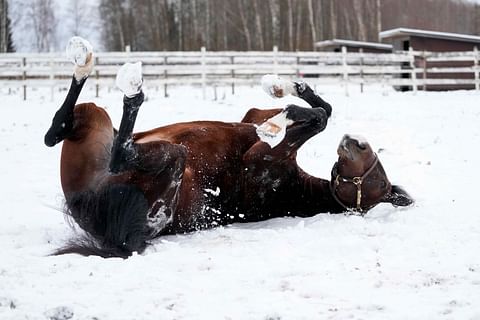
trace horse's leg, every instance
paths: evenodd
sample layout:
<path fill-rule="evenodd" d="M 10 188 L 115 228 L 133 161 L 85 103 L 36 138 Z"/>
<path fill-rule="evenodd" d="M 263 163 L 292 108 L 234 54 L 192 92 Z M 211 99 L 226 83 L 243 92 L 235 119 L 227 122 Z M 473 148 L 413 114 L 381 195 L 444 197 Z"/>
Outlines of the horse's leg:
<path fill-rule="evenodd" d="M 74 47 L 78 49 L 77 54 L 75 57 L 75 68 L 70 87 L 66 98 L 64 102 L 53 118 L 51 127 L 50 127 L 45 136 L 44 141 L 47 146 L 51 147 L 62 141 L 70 135 L 74 126 L 74 107 L 82 89 L 89 75 L 93 68 L 93 57 L 89 43 L 85 40 L 77 38 L 72 38 L 69 43 L 68 48 Z"/>
<path fill-rule="evenodd" d="M 330 104 L 325 101 L 319 96 L 315 94 L 308 84 L 302 81 L 298 82 L 290 81 L 274 75 L 267 75 L 262 78 L 262 86 L 266 93 L 275 98 L 283 97 L 289 94 L 299 97 L 305 101 L 314 108 L 323 108 L 329 117 L 330 117 L 332 110 Z"/>
<path fill-rule="evenodd" d="M 153 237 L 159 234 L 175 219 L 174 215 L 178 204 L 180 188 L 185 168 L 185 163 L 187 156 L 186 148 L 180 145 L 170 143 L 162 141 L 134 144 L 136 152 L 137 158 L 128 165 L 134 166 L 134 172 L 130 179 L 131 183 L 137 185 L 143 192 L 149 204 L 149 209 L 147 213 L 147 225 L 149 236 Z"/>
<path fill-rule="evenodd" d="M 315 94 L 309 85 L 305 82 L 294 82 L 295 90 L 297 96 L 305 101 L 314 108 L 320 108 L 324 109 L 328 117 L 330 117 L 332 112 L 332 108 L 330 104 L 323 100 L 319 95 Z"/>
<path fill-rule="evenodd" d="M 328 116 L 323 108 L 306 108 L 294 105 L 288 105 L 282 112 L 276 115 L 257 128 L 257 133 L 260 137 L 260 141 L 253 145 L 246 154 L 247 157 L 251 156 L 257 156 L 266 155 L 278 159 L 284 159 L 291 156 L 309 139 L 320 132 L 324 130 L 327 124 Z M 275 137 L 285 130 L 285 135 L 281 141 L 272 144 L 270 138 Z"/>

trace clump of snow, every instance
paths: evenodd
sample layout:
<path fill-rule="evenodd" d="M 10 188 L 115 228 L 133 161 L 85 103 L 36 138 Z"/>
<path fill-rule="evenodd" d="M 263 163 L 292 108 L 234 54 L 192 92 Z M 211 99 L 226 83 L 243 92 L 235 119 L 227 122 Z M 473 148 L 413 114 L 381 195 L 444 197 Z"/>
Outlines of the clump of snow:
<path fill-rule="evenodd" d="M 204 191 L 207 193 L 212 195 L 216 197 L 220 195 L 220 191 L 221 191 L 219 187 L 217 186 L 215 190 L 209 188 L 205 188 Z"/>
<path fill-rule="evenodd" d="M 89 55 L 93 53 L 93 48 L 89 41 L 80 37 L 77 36 L 70 38 L 67 44 L 66 49 L 66 54 L 68 59 L 73 63 L 78 66 L 85 66 L 87 63 L 87 59 Z"/>
<path fill-rule="evenodd" d="M 116 80 L 116 86 L 128 97 L 133 97 L 141 91 L 143 81 L 142 70 L 142 62 L 137 62 L 135 63 L 126 63 L 120 67 L 117 73 Z"/>
<path fill-rule="evenodd" d="M 368 143 L 367 139 L 363 136 L 358 134 L 347 134 L 346 137 L 347 135 L 350 139 L 355 140 L 360 144 L 366 144 Z"/>
<path fill-rule="evenodd" d="M 50 320 L 68 320 L 73 318 L 74 314 L 73 310 L 70 308 L 65 306 L 61 306 L 46 311 L 45 314 L 46 318 Z"/>
<path fill-rule="evenodd" d="M 265 92 L 269 95 L 274 98 L 280 98 L 289 95 L 289 94 L 296 95 L 296 91 L 293 82 L 273 74 L 267 74 L 262 77 L 261 82 L 262 87 Z"/>
<path fill-rule="evenodd" d="M 94 61 L 93 56 L 93 47 L 87 40 L 77 36 L 70 38 L 67 44 L 66 51 L 66 55 L 69 60 L 75 65 L 74 72 L 75 79 L 79 81 L 89 76 L 93 68 Z"/>

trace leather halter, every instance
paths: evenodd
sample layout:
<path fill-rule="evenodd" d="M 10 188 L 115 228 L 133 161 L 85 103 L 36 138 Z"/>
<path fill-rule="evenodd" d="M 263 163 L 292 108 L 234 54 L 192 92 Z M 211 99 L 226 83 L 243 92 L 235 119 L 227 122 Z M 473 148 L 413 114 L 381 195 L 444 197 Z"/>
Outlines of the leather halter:
<path fill-rule="evenodd" d="M 335 177 L 330 184 L 331 193 L 334 198 L 342 207 L 348 211 L 353 212 L 358 212 L 362 214 L 362 215 L 370 208 L 362 209 L 361 205 L 362 201 L 362 184 L 364 180 L 377 166 L 379 162 L 377 154 L 373 154 L 375 155 L 375 159 L 373 163 L 365 173 L 361 176 L 350 178 L 343 177 L 337 172 L 338 162 L 337 162 L 332 169 L 332 178 Z M 347 206 L 337 195 L 336 192 L 337 188 L 341 183 L 350 183 L 354 184 L 357 188 L 356 197 L 356 206 L 355 208 Z"/>

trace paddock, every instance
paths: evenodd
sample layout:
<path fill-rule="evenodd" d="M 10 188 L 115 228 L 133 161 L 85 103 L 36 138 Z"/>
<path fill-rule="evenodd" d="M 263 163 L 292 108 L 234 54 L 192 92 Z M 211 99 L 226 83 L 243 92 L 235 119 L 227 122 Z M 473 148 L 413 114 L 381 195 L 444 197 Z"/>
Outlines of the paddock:
<path fill-rule="evenodd" d="M 342 86 L 317 86 L 317 90 L 333 107 L 333 114 L 326 130 L 310 140 L 298 153 L 299 165 L 309 173 L 328 179 L 336 156 L 336 148 L 344 133 L 363 134 L 377 152 L 391 181 L 404 186 L 416 200 L 414 207 L 398 209 L 388 204 L 378 205 L 364 217 L 322 214 L 309 218 L 280 218 L 258 223 L 240 224 L 188 234 L 159 238 L 143 253 L 127 260 L 71 255 L 51 257 L 47 256 L 73 235 L 61 212 L 62 198 L 59 175 L 60 146 L 50 149 L 43 145 L 43 135 L 50 125 L 51 117 L 62 101 L 62 94 L 56 94 L 52 103 L 49 88 L 32 89 L 26 102 L 20 94 L 1 88 L 0 148 L 2 152 L 0 209 L 2 220 L 0 224 L 0 319 L 281 319 L 406 319 L 467 319 L 480 317 L 480 255 L 480 217 L 477 206 L 478 159 L 480 142 L 480 124 L 479 93 L 474 91 L 401 93 L 379 87 L 362 94 L 352 89 L 347 97 Z M 217 88 L 217 101 L 207 87 L 205 100 L 201 89 L 189 87 L 174 87 L 168 99 L 161 91 L 149 90 L 146 82 L 146 100 L 139 115 L 136 131 L 149 129 L 163 124 L 202 119 L 210 120 L 238 121 L 250 107 L 269 107 L 304 102 L 292 97 L 274 100 L 265 95 L 260 87 L 237 86 L 234 96 L 229 86 Z M 93 101 L 106 108 L 117 127 L 121 118 L 122 95 L 119 91 L 103 91 L 97 99 L 94 87 L 82 93 L 78 102 Z"/>

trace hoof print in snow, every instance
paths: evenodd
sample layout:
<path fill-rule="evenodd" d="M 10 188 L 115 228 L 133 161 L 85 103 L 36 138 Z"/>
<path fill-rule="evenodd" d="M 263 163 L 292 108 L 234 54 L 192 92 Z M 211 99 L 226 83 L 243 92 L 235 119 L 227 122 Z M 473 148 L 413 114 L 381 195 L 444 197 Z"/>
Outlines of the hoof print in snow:
<path fill-rule="evenodd" d="M 281 320 L 282 318 L 278 315 L 267 315 L 265 318 L 265 320 Z"/>
<path fill-rule="evenodd" d="M 11 299 L 3 297 L 0 297 L 0 308 L 4 307 L 5 308 L 16 309 L 16 303 Z"/>
<path fill-rule="evenodd" d="M 65 320 L 72 319 L 74 315 L 74 313 L 72 309 L 68 307 L 62 306 L 60 307 L 54 308 L 47 311 L 45 313 L 46 318 L 50 320 Z"/>

